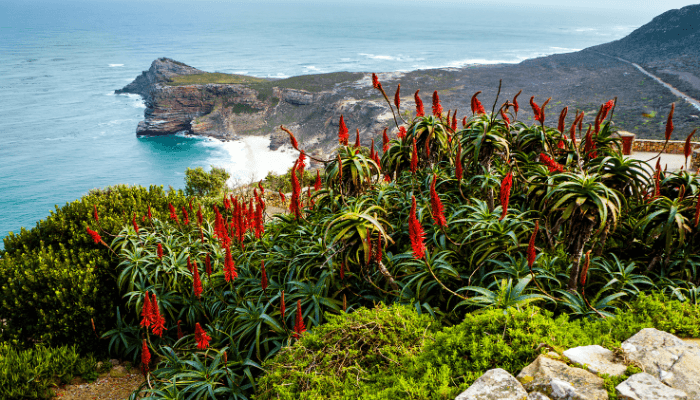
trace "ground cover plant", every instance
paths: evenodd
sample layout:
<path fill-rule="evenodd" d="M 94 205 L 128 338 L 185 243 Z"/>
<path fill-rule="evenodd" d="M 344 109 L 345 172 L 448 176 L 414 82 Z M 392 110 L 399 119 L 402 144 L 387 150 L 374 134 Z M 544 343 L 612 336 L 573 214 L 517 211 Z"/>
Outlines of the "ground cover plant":
<path fill-rule="evenodd" d="M 375 76 L 373 85 L 392 107 L 396 124 L 362 146 L 358 130 L 353 145 L 342 115 L 338 125 L 339 152 L 327 160 L 308 156 L 292 132 L 283 127 L 299 155 L 286 180 L 269 179 L 236 194 L 159 200 L 166 212 L 122 221 L 109 240 L 96 241 L 114 265 L 111 281 L 123 301 L 111 314 L 113 323 L 98 331 L 111 355 L 138 361 L 149 379 L 142 389 L 153 398 L 272 398 L 276 396 L 326 398 L 340 391 L 363 397 L 390 398 L 400 393 L 419 398 L 449 398 L 489 368 L 502 367 L 515 373 L 542 351 L 595 342 L 612 347 L 646 325 L 694 337 L 699 333 L 698 315 L 700 186 L 697 175 L 623 157 L 613 122 L 615 99 L 602 103 L 592 124 L 584 127 L 582 111 L 559 109 L 557 128 L 546 127 L 549 100 L 516 97 L 493 104 L 488 112 L 474 93 L 470 115 L 459 118 L 456 112 L 442 110 L 438 92 L 432 93 L 432 112 L 426 113 L 419 91 L 415 93 L 416 111 L 406 113 L 398 87 L 392 102 Z M 528 103 L 537 119 L 533 125 L 517 120 L 521 103 Z M 289 212 L 271 215 L 266 206 L 274 200 Z M 325 166 L 314 173 L 306 170 L 309 157 Z M 303 366 L 310 360 L 329 367 L 310 371 Z M 667 141 L 673 130 L 671 108 L 665 131 Z M 336 339 L 350 343 L 345 349 L 333 347 Z M 355 363 L 337 360 L 343 350 Z M 401 383 L 387 392 L 391 376 Z M 310 381 L 319 383 L 317 391 L 308 390 Z"/>

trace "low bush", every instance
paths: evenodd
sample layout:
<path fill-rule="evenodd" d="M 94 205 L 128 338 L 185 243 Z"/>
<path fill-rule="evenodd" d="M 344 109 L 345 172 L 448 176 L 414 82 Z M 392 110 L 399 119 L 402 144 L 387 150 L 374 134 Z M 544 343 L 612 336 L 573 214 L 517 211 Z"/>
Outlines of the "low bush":
<path fill-rule="evenodd" d="M 179 210 L 188 203 L 181 192 L 164 192 L 162 187 L 153 186 L 149 188 L 117 186 L 101 190 L 95 190 L 82 198 L 59 208 L 44 220 L 38 222 L 36 227 L 30 230 L 23 229 L 19 235 L 11 234 L 4 239 L 5 251 L 0 262 L 0 314 L 5 321 L 0 340 L 22 348 L 27 348 L 39 344 L 54 346 L 77 344 L 81 352 L 106 353 L 106 346 L 99 342 L 98 335 L 114 326 L 116 307 L 121 304 L 121 297 L 117 288 L 118 260 L 105 245 L 93 242 L 85 227 L 96 230 L 107 244 L 125 226 L 132 226 L 133 219 L 143 226 L 149 223 L 147 217 L 149 205 L 153 219 L 167 219 L 169 214 L 168 204 L 172 203 Z"/>
<path fill-rule="evenodd" d="M 6 343 L 0 343 L 0 400 L 19 399 L 40 399 L 53 397 L 52 387 L 71 382 L 75 376 L 91 381 L 97 378 L 96 361 L 91 355 L 81 357 L 76 346 L 51 348 L 39 346 L 33 349 L 21 351 Z"/>

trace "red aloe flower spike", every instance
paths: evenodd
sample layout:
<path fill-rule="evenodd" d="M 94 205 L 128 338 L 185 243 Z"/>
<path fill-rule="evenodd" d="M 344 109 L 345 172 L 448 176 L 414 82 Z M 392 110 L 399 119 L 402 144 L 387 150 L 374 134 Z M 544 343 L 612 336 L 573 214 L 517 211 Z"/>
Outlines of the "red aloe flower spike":
<path fill-rule="evenodd" d="M 416 117 L 424 117 L 425 115 L 423 102 L 422 101 L 418 95 L 420 89 L 415 92 L 414 97 L 416 105 Z"/>
<path fill-rule="evenodd" d="M 411 161 L 410 166 L 410 168 L 413 174 L 415 174 L 417 169 L 418 158 L 417 153 L 417 146 L 416 141 L 414 136 L 413 141 L 413 149 Z"/>
<path fill-rule="evenodd" d="M 149 366 L 151 359 L 151 355 L 147 344 L 147 340 L 143 339 L 142 349 L 141 360 L 142 366 L 141 364 L 142 372 L 145 376 L 148 374 L 149 370 Z"/>
<path fill-rule="evenodd" d="M 168 330 L 165 327 L 165 318 L 161 315 L 157 300 L 155 293 L 152 294 L 152 299 L 151 303 L 153 320 L 151 324 L 152 330 L 154 335 L 161 337 L 164 330 Z"/>
<path fill-rule="evenodd" d="M 189 225 L 189 215 L 187 209 L 183 206 L 182 205 L 183 217 L 183 221 L 185 225 Z"/>
<path fill-rule="evenodd" d="M 660 188 L 661 184 L 660 179 L 660 170 L 657 170 L 657 172 L 655 175 L 655 189 L 653 198 L 656 198 L 660 196 Z"/>
<path fill-rule="evenodd" d="M 529 242 L 527 257 L 528 262 L 528 266 L 531 270 L 536 258 L 536 253 L 535 242 L 536 238 L 539 228 L 539 221 L 536 221 L 534 229 Z"/>
<path fill-rule="evenodd" d="M 694 226 L 697 228 L 700 221 L 700 193 L 699 193 L 696 200 L 696 207 L 694 219 Z"/>
<path fill-rule="evenodd" d="M 432 212 L 435 226 L 436 224 L 441 228 L 446 228 L 446 219 L 445 219 L 443 206 L 439 197 L 436 192 L 435 188 L 437 177 L 434 173 L 430 189 L 431 201 Z"/>
<path fill-rule="evenodd" d="M 534 100 L 534 96 L 532 96 L 530 100 L 530 104 L 533 110 L 534 118 L 536 121 L 541 122 L 540 117 L 541 119 L 541 111 L 540 107 L 536 104 Z"/>
<path fill-rule="evenodd" d="M 201 327 L 199 323 L 196 323 L 195 330 L 195 340 L 197 344 L 197 348 L 201 350 L 205 349 L 209 346 L 209 342 L 211 338 Z"/>
<path fill-rule="evenodd" d="M 568 106 L 561 111 L 559 118 L 558 125 L 558 129 L 560 133 L 563 133 L 565 128 L 565 119 L 568 112 Z"/>
<path fill-rule="evenodd" d="M 99 244 L 102 240 L 101 237 L 98 232 L 91 230 L 88 225 L 87 230 L 87 231 L 93 240 L 95 244 Z"/>
<path fill-rule="evenodd" d="M 587 278 L 588 271 L 590 266 L 590 255 L 591 251 L 590 250 L 586 252 L 585 257 L 585 262 L 582 270 L 581 271 L 580 282 L 582 286 L 585 286 Z"/>
<path fill-rule="evenodd" d="M 380 90 L 381 90 L 382 86 L 377 77 L 376 73 L 372 73 L 372 83 L 374 88 Z"/>
<path fill-rule="evenodd" d="M 505 217 L 506 213 L 507 215 L 510 194 L 512 185 L 512 178 L 513 180 L 512 172 L 508 172 L 508 173 L 503 179 L 501 183 L 500 195 L 500 199 L 502 208 L 502 212 L 501 217 L 498 219 L 501 220 Z"/>
<path fill-rule="evenodd" d="M 399 139 L 404 139 L 406 136 L 407 132 L 405 127 L 403 126 L 402 125 L 399 129 L 399 133 L 398 131 L 397 136 Z"/>
<path fill-rule="evenodd" d="M 451 128 L 453 132 L 456 132 L 457 130 L 457 119 L 456 114 L 457 116 L 457 110 L 455 110 L 455 111 L 452 118 Z"/>
<path fill-rule="evenodd" d="M 228 282 L 235 279 L 238 275 L 235 266 L 230 250 L 227 246 L 226 251 L 226 255 L 224 269 L 225 280 Z"/>
<path fill-rule="evenodd" d="M 479 91 L 472 96 L 472 112 L 475 114 L 485 114 L 486 112 L 482 104 L 478 98 L 475 96 L 477 96 L 482 92 L 480 91 Z"/>
<path fill-rule="evenodd" d="M 178 340 L 182 338 L 184 336 L 183 332 L 181 328 L 181 320 L 178 320 L 177 323 L 177 336 Z"/>
<path fill-rule="evenodd" d="M 513 104 L 514 110 L 516 114 L 519 112 L 519 105 L 517 101 L 518 96 L 522 93 L 522 90 L 520 90 L 514 97 L 512 102 Z"/>
<path fill-rule="evenodd" d="M 390 141 L 388 137 L 387 132 L 388 128 L 385 128 L 383 132 L 383 152 L 385 152 L 388 150 Z"/>
<path fill-rule="evenodd" d="M 540 112 L 540 121 L 543 125 L 545 121 L 545 108 L 551 99 L 551 97 L 550 97 L 542 104 Z"/>
<path fill-rule="evenodd" d="M 400 107 L 400 90 L 401 86 L 399 82 L 394 97 L 394 103 L 398 111 Z"/>
<path fill-rule="evenodd" d="M 322 184 L 320 176 L 320 170 L 317 170 L 317 175 L 314 187 L 315 192 L 316 191 L 318 191 L 322 188 Z"/>
<path fill-rule="evenodd" d="M 261 261 L 261 286 L 264 292 L 267 289 L 268 285 L 268 280 L 266 272 L 265 265 L 264 261 Z"/>
<path fill-rule="evenodd" d="M 262 181 L 261 179 L 258 183 L 258 188 L 260 189 L 261 193 L 261 197 L 264 197 L 264 192 L 265 190 L 262 183 Z"/>
<path fill-rule="evenodd" d="M 199 299 L 203 290 L 199 272 L 198 266 L 196 260 L 195 262 L 192 266 L 193 270 L 193 291 L 194 295 Z"/>
<path fill-rule="evenodd" d="M 136 221 L 136 215 L 134 212 L 132 219 L 132 224 L 135 231 L 135 233 L 138 237 L 139 233 L 139 228 Z"/>
<path fill-rule="evenodd" d="M 157 257 L 162 260 L 163 256 L 163 248 L 161 243 L 158 243 L 157 246 Z"/>
<path fill-rule="evenodd" d="M 294 332 L 295 332 L 293 336 L 295 338 L 299 338 L 299 337 L 302 333 L 306 332 L 306 329 L 302 313 L 300 300 L 298 300 L 297 303 L 297 312 L 296 319 L 294 327 Z"/>
<path fill-rule="evenodd" d="M 292 147 L 297 150 L 299 150 L 298 145 L 299 145 L 297 140 L 293 133 L 289 130 L 285 128 L 285 127 L 281 125 L 280 128 L 281 129 L 287 133 L 288 133 L 291 143 Z"/>
<path fill-rule="evenodd" d="M 384 181 L 388 183 L 391 182 L 391 176 L 389 174 L 385 174 L 384 177 Z"/>
<path fill-rule="evenodd" d="M 341 184 L 342 184 L 343 176 L 343 165 L 342 160 L 340 156 L 340 154 L 337 155 L 338 163 L 339 179 Z"/>
<path fill-rule="evenodd" d="M 443 109 L 440 103 L 440 101 L 439 96 L 437 91 L 434 91 L 432 98 L 432 107 L 433 115 L 439 118 L 441 118 L 443 111 Z"/>
<path fill-rule="evenodd" d="M 607 102 L 603 104 L 599 120 L 600 120 L 600 124 L 601 123 L 606 119 L 609 112 L 613 107 L 615 105 L 615 101 L 612 99 Z"/>
<path fill-rule="evenodd" d="M 582 113 L 577 115 L 570 129 L 570 137 L 574 146 L 577 146 L 576 139 L 576 127 L 578 123 L 582 120 L 584 113 L 582 112 Z"/>
<path fill-rule="evenodd" d="M 171 203 L 169 203 L 170 217 L 172 219 L 176 221 L 176 223 L 179 223 L 179 218 L 174 207 Z"/>
<path fill-rule="evenodd" d="M 286 198 L 285 194 L 281 192 L 281 190 L 280 188 L 278 192 L 280 197 L 280 198 L 283 203 L 286 203 Z"/>
<path fill-rule="evenodd" d="M 463 174 L 462 157 L 462 152 L 461 143 L 458 143 L 457 153 L 455 162 L 456 164 L 456 170 L 455 172 L 458 183 L 461 183 L 462 178 Z"/>
<path fill-rule="evenodd" d="M 342 113 L 340 118 L 339 125 L 339 131 L 338 135 L 340 144 L 343 145 L 347 146 L 348 144 L 349 137 L 348 132 L 349 132 L 347 127 L 345 123 Z"/>
<path fill-rule="evenodd" d="M 300 206 L 301 187 L 299 181 L 297 177 L 296 168 L 296 163 L 292 170 L 292 196 L 290 204 L 290 211 L 295 215 L 296 219 L 301 218 L 301 204 Z"/>
<path fill-rule="evenodd" d="M 465 117 L 467 116 L 463 117 L 462 124 L 463 127 L 466 127 L 467 123 L 467 117 Z"/>
<path fill-rule="evenodd" d="M 356 132 L 356 142 L 354 147 L 356 148 L 360 148 L 361 147 L 360 136 L 359 129 L 357 129 Z"/>
<path fill-rule="evenodd" d="M 418 259 L 422 259 L 425 255 L 425 250 L 426 250 L 424 242 L 425 232 L 424 232 L 420 222 L 417 218 L 416 213 L 416 201 L 415 196 L 412 196 L 412 205 L 409 217 L 409 232 L 412 248 L 414 258 Z"/>
<path fill-rule="evenodd" d="M 381 231 L 378 236 L 377 241 L 375 248 L 376 248 L 375 253 L 375 262 L 380 263 L 383 257 L 382 251 L 383 247 L 382 236 Z"/>
<path fill-rule="evenodd" d="M 684 151 L 685 161 L 687 165 L 687 159 L 691 156 L 692 152 L 692 149 L 691 140 L 695 133 L 696 133 L 697 129 L 693 131 L 687 136 L 684 147 Z"/>
<path fill-rule="evenodd" d="M 341 264 L 340 273 L 340 279 L 343 280 L 344 280 L 345 276 L 345 264 L 344 260 Z M 696 224 L 697 226 L 697 223 Z"/>
<path fill-rule="evenodd" d="M 672 120 L 675 108 L 675 103 L 676 102 L 672 103 L 671 109 L 668 116 L 665 133 L 665 140 L 668 141 L 670 140 L 671 134 L 674 129 L 673 121 Z"/>
<path fill-rule="evenodd" d="M 212 270 L 211 269 L 211 260 L 210 255 L 208 252 L 205 257 L 205 266 L 206 272 L 209 277 L 211 277 Z"/>
<path fill-rule="evenodd" d="M 540 153 L 540 159 L 548 168 L 550 173 L 551 172 L 563 172 L 563 166 L 558 163 L 554 160 L 544 153 Z"/>
<path fill-rule="evenodd" d="M 285 301 L 284 290 L 281 291 L 280 307 L 281 317 L 284 321 L 286 308 Z"/>
<path fill-rule="evenodd" d="M 510 126 L 511 121 L 505 113 L 503 109 L 501 109 L 500 112 L 502 118 L 506 123 L 507 128 L 511 127 Z"/>
<path fill-rule="evenodd" d="M 144 301 L 141 312 L 142 319 L 140 323 L 140 327 L 145 327 L 147 328 L 151 326 L 151 322 L 153 319 L 152 312 L 152 308 L 150 298 L 148 291 L 145 291 Z"/>
<path fill-rule="evenodd" d="M 99 222 L 99 217 L 96 204 L 95 206 L 94 204 L 94 210 L 93 215 L 95 222 Z M 150 205 L 149 207 L 149 212 L 150 210 Z"/>
<path fill-rule="evenodd" d="M 148 213 L 147 213 L 149 221 L 150 220 L 152 220 L 152 216 L 151 209 L 150 205 L 148 205 Z"/>

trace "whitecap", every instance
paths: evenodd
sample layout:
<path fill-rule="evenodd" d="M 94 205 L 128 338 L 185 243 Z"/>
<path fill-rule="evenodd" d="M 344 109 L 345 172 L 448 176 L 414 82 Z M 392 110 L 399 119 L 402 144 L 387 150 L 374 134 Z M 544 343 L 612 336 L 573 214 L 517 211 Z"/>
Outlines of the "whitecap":
<path fill-rule="evenodd" d="M 109 67 L 122 67 L 125 65 L 123 64 L 109 64 Z"/>

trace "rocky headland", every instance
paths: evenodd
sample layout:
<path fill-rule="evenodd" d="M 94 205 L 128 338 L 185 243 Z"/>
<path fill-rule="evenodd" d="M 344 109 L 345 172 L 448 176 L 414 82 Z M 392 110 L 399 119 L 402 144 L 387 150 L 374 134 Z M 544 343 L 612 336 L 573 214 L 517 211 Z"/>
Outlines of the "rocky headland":
<path fill-rule="evenodd" d="M 401 115 L 409 119 L 414 113 L 413 93 L 419 89 L 424 102 L 429 105 L 432 92 L 437 89 L 445 110 L 457 110 L 458 117 L 471 115 L 470 100 L 474 92 L 481 91 L 480 100 L 490 108 L 496 101 L 500 104 L 522 90 L 519 120 L 532 122 L 532 112 L 526 104 L 532 95 L 539 104 L 550 97 L 547 124 L 556 124 L 558 113 L 565 107 L 586 111 L 584 122 L 592 122 L 600 104 L 615 97 L 619 98 L 613 119 L 618 129 L 636 133 L 639 138 L 662 138 L 670 104 L 676 102 L 673 139 L 681 140 L 700 124 L 700 109 L 674 94 L 666 87 L 639 69 L 652 73 L 694 99 L 700 98 L 700 36 L 697 32 L 697 23 L 700 19 L 700 4 L 664 13 L 620 40 L 571 53 L 553 55 L 524 61 L 517 64 L 478 65 L 461 68 L 446 68 L 377 74 L 391 97 L 397 84 L 401 84 Z M 229 140 L 248 135 L 271 135 L 271 149 L 275 149 L 288 141 L 278 126 L 283 125 L 293 130 L 308 151 L 320 156 L 332 152 L 337 144 L 337 123 L 342 113 L 351 130 L 359 129 L 362 140 L 379 139 L 385 127 L 396 130 L 391 110 L 379 93 L 372 88 L 370 74 L 342 72 L 300 76 L 277 80 L 230 74 L 205 72 L 169 58 L 160 58 L 131 83 L 115 93 L 137 93 L 144 97 L 146 104 L 145 118 L 137 127 L 137 135 L 162 135 L 180 132 Z M 502 79 L 500 97 L 496 100 L 499 84 Z"/>

